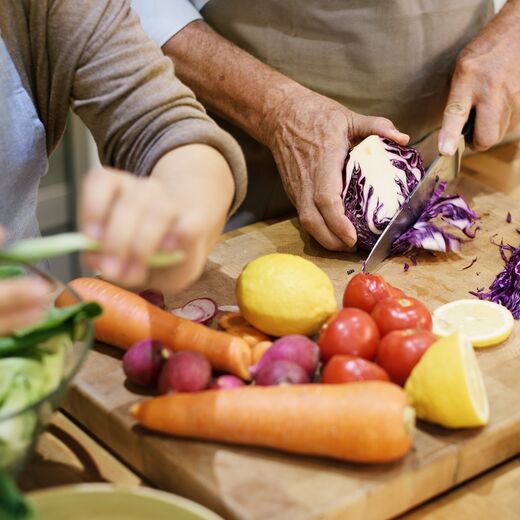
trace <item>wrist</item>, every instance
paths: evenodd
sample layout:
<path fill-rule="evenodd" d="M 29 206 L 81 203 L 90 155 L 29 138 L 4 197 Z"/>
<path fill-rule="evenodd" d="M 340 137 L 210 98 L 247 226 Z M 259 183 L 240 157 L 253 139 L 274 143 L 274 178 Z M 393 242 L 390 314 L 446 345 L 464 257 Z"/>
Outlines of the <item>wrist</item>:
<path fill-rule="evenodd" d="M 295 81 L 290 80 L 279 82 L 268 89 L 266 94 L 259 119 L 257 139 L 263 144 L 270 148 L 274 146 L 286 122 L 295 102 L 301 105 L 304 99 L 309 94 L 310 90 Z"/>
<path fill-rule="evenodd" d="M 205 144 L 189 144 L 173 150 L 161 158 L 152 171 L 152 176 L 161 181 L 172 196 L 172 202 L 179 206 L 179 211 L 188 211 L 195 209 L 211 210 L 217 214 L 227 215 L 232 204 L 235 191 L 235 184 L 231 170 L 225 158 L 217 149 Z"/>

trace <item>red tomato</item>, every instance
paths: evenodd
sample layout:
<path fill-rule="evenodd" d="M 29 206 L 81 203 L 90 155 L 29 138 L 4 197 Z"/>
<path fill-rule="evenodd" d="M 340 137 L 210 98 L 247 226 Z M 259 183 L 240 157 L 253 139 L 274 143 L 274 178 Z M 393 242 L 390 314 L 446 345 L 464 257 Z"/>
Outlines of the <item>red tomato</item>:
<path fill-rule="evenodd" d="M 375 357 L 380 336 L 376 323 L 368 313 L 359 309 L 351 308 L 347 308 L 341 310 L 332 316 L 324 326 L 318 339 L 318 344 L 321 352 L 322 360 L 327 361 L 333 356 L 339 354 L 344 354 L 356 356 L 371 360 Z"/>
<path fill-rule="evenodd" d="M 429 310 L 419 301 L 411 297 L 399 298 L 393 297 L 380 301 L 374 308 L 371 314 L 379 329 L 381 336 L 384 336 L 394 330 L 415 329 L 428 330 L 432 330 L 432 319 Z"/>
<path fill-rule="evenodd" d="M 389 375 L 378 365 L 370 361 L 358 357 L 347 355 L 336 355 L 331 358 L 325 366 L 322 373 L 321 382 L 327 384 L 335 384 L 369 380 L 377 380 L 390 381 Z"/>
<path fill-rule="evenodd" d="M 381 276 L 358 273 L 349 281 L 345 289 L 343 297 L 343 308 L 350 307 L 358 308 L 370 313 L 378 302 L 389 297 L 400 297 L 405 296 L 403 292 L 387 283 Z"/>
<path fill-rule="evenodd" d="M 405 383 L 412 370 L 430 345 L 437 340 L 437 336 L 431 332 L 426 330 L 396 330 L 391 332 L 384 336 L 379 345 L 377 357 L 379 365 L 384 368 L 394 382 L 401 385 Z"/>

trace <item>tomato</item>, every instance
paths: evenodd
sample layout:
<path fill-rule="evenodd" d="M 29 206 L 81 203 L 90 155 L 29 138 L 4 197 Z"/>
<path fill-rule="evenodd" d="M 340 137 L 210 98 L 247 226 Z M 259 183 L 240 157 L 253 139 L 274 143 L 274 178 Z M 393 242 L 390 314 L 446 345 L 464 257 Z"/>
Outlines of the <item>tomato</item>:
<path fill-rule="evenodd" d="M 321 382 L 327 384 L 335 384 L 369 380 L 377 380 L 390 381 L 389 376 L 384 369 L 372 362 L 362 358 L 348 355 L 335 355 L 328 361 L 323 370 L 321 378 Z"/>
<path fill-rule="evenodd" d="M 426 330 L 396 330 L 391 332 L 384 336 L 379 345 L 377 357 L 379 365 L 384 368 L 394 382 L 401 385 L 405 383 L 412 370 L 430 345 L 437 340 L 437 336 L 431 332 Z"/>
<path fill-rule="evenodd" d="M 404 293 L 399 289 L 395 288 L 378 275 L 369 275 L 362 273 L 358 273 L 348 283 L 345 289 L 343 297 L 343 307 L 351 307 L 358 308 L 370 313 L 378 302 L 389 297 L 403 297 Z"/>
<path fill-rule="evenodd" d="M 399 298 L 392 297 L 380 301 L 374 308 L 371 314 L 377 325 L 382 337 L 394 330 L 415 329 L 428 330 L 432 330 L 432 318 L 428 309 L 419 301 L 411 297 Z"/>
<path fill-rule="evenodd" d="M 347 308 L 341 310 L 332 316 L 324 326 L 321 332 L 317 342 L 321 352 L 322 360 L 327 361 L 333 356 L 339 354 L 344 354 L 356 356 L 371 360 L 375 357 L 380 336 L 376 323 L 368 313 L 359 309 L 351 308 Z"/>

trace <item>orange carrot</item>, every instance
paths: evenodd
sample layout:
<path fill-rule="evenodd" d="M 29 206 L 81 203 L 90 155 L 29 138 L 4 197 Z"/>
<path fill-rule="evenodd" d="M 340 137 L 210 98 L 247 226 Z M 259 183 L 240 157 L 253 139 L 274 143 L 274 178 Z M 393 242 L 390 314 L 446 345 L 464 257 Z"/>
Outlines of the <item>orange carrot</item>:
<path fill-rule="evenodd" d="M 218 319 L 218 324 L 222 329 L 226 330 L 232 327 L 241 326 L 250 326 L 249 322 L 247 322 L 240 312 L 226 312 Z"/>
<path fill-rule="evenodd" d="M 235 326 L 227 329 L 226 331 L 227 333 L 241 338 L 251 347 L 253 347 L 260 342 L 268 341 L 270 337 L 265 334 L 257 329 L 251 326 Z"/>
<path fill-rule="evenodd" d="M 249 367 L 251 363 L 251 348 L 243 339 L 176 316 L 151 304 L 136 294 L 97 278 L 78 278 L 68 284 L 84 299 L 98 302 L 103 308 L 103 313 L 95 322 L 95 335 L 98 340 L 126 350 L 137 341 L 147 338 L 158 340 L 173 351 L 184 350 L 196 351 L 206 356 L 213 368 L 234 374 L 244 379 L 250 380 Z M 70 295 L 63 291 L 56 301 L 58 308 L 74 303 Z"/>
<path fill-rule="evenodd" d="M 158 397 L 135 404 L 130 411 L 134 418 L 144 427 L 163 433 L 249 445 L 263 446 L 301 454 L 323 456 L 349 461 L 373 463 L 390 462 L 402 458 L 411 448 L 414 412 L 407 404 L 406 394 L 400 387 L 392 383 L 379 381 L 365 381 L 353 383 L 334 385 L 299 385 L 271 387 L 251 386 L 236 388 L 231 391 L 207 391 L 196 393 L 179 393 Z"/>
<path fill-rule="evenodd" d="M 254 346 L 252 350 L 252 363 L 254 364 L 258 363 L 265 352 L 272 346 L 272 342 L 270 341 L 262 341 L 254 345 Z"/>

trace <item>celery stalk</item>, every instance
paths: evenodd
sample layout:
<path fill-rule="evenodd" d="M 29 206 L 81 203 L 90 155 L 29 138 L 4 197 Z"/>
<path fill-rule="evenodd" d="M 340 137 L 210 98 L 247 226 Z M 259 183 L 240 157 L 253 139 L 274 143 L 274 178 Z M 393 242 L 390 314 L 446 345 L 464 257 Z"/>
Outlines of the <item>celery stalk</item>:
<path fill-rule="evenodd" d="M 8 248 L 0 249 L 0 260 L 19 262 L 32 262 L 76 252 L 85 251 L 102 251 L 102 245 L 99 241 L 92 239 L 81 233 L 73 232 L 32 239 L 20 240 Z M 183 251 L 173 251 L 171 252 L 159 252 L 152 256 L 149 262 L 149 266 L 153 268 L 168 267 L 179 263 L 184 259 L 185 255 Z"/>

